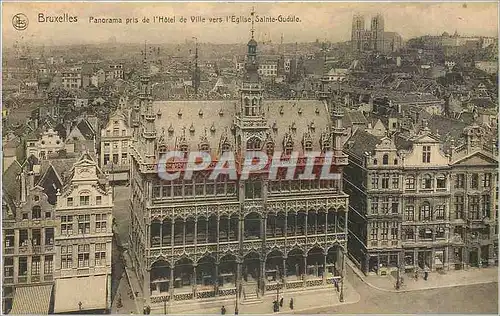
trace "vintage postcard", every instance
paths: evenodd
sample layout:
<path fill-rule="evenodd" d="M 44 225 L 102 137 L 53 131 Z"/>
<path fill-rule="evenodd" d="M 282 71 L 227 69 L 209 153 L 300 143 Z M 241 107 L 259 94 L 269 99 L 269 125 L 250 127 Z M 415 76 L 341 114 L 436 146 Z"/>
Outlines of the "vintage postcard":
<path fill-rule="evenodd" d="M 185 2 L 3 2 L 2 11 L 2 314 L 313 314 L 498 313 L 498 30 L 498 2 L 303 2 Z"/>

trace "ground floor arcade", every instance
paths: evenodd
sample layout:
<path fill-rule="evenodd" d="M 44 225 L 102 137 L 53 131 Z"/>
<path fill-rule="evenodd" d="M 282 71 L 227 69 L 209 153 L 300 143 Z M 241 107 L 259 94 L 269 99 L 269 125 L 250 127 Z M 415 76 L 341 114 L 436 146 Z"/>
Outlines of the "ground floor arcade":
<path fill-rule="evenodd" d="M 163 258 L 154 262 L 146 273 L 149 277 L 144 279 L 144 296 L 152 304 L 173 300 L 181 300 L 200 299 L 221 296 L 237 295 L 241 298 L 252 295 L 260 296 L 270 292 L 274 292 L 282 290 L 336 284 L 341 292 L 343 272 L 345 265 L 344 258 L 345 254 L 340 246 L 333 246 L 325 249 L 316 246 L 305 251 L 299 248 L 295 248 L 285 253 L 279 250 L 273 250 L 264 255 L 258 252 L 250 252 L 241 257 L 230 254 L 220 255 L 217 260 L 213 255 L 206 255 L 195 261 L 187 257 L 180 258 L 172 264 Z"/>

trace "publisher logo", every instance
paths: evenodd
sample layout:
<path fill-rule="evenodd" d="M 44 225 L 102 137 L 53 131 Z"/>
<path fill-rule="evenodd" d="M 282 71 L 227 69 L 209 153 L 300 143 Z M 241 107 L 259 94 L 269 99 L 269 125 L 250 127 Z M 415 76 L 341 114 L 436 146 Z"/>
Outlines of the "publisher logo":
<path fill-rule="evenodd" d="M 24 30 L 27 28 L 29 23 L 26 15 L 22 13 L 15 14 L 12 20 L 12 24 L 15 29 L 19 31 L 23 31 Z"/>

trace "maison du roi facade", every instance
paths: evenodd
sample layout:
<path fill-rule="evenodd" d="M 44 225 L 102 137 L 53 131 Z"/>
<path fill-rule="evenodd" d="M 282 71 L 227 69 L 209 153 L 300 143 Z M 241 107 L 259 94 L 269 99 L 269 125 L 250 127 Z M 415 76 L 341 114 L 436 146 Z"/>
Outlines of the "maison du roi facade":
<path fill-rule="evenodd" d="M 246 70 L 241 88 L 240 99 L 231 101 L 172 101 L 152 102 L 148 75 L 141 76 L 141 92 L 132 112 L 133 143 L 130 150 L 131 164 L 131 222 L 129 246 L 135 271 L 142 284 L 143 297 L 152 307 L 167 301 L 178 301 L 212 297 L 234 297 L 238 293 L 241 298 L 264 294 L 279 289 L 293 289 L 328 285 L 337 280 L 342 294 L 347 248 L 347 224 L 348 196 L 342 192 L 342 180 L 283 180 L 286 169 L 280 170 L 278 180 L 269 181 L 265 170 L 262 174 L 252 174 L 248 180 L 236 181 L 220 176 L 214 181 L 208 180 L 208 172 L 196 171 L 192 180 L 163 181 L 159 179 L 156 163 L 165 151 L 208 151 L 213 158 L 212 168 L 222 153 L 230 151 L 240 158 L 248 151 L 261 150 L 271 155 L 275 151 L 283 151 L 284 159 L 293 151 L 334 151 L 334 164 L 341 170 L 347 163 L 347 157 L 343 154 L 341 138 L 344 133 L 341 121 L 342 114 L 328 100 L 264 100 L 258 72 L 256 40 L 249 40 Z"/>
<path fill-rule="evenodd" d="M 13 314 L 82 313 L 106 313 L 111 307 L 111 261 L 112 231 L 112 211 L 113 203 L 110 189 L 105 176 L 90 155 L 86 153 L 79 158 L 54 159 L 33 163 L 27 160 L 22 166 L 15 162 L 4 172 L 3 195 L 3 232 L 4 236 L 3 259 L 4 312 Z"/>
<path fill-rule="evenodd" d="M 470 267 L 484 267 L 498 264 L 498 200 L 497 149 L 487 139 L 485 130 L 477 124 L 464 128 L 462 139 L 451 142 L 450 146 L 444 152 L 437 135 L 433 135 L 425 125 L 411 140 L 403 140 L 396 137 L 378 138 L 359 129 L 346 143 L 346 152 L 349 156 L 349 166 L 344 169 L 345 190 L 351 198 L 349 217 L 349 248 L 350 256 L 364 273 L 374 273 L 382 275 L 395 271 L 403 272 L 466 269 Z"/>

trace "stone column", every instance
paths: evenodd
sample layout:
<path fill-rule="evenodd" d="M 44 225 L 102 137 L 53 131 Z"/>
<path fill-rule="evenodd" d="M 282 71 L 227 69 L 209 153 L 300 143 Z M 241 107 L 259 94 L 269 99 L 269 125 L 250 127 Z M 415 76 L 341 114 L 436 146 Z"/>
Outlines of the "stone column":
<path fill-rule="evenodd" d="M 307 271 L 307 255 L 308 254 L 304 253 L 303 258 L 303 264 L 304 268 L 302 276 L 303 276 L 303 286 L 306 287 Z"/>
<path fill-rule="evenodd" d="M 193 299 L 196 299 L 197 285 L 197 265 L 195 262 L 193 265 L 193 274 L 191 283 L 192 283 Z"/>
<path fill-rule="evenodd" d="M 327 263 L 327 252 L 325 252 L 324 255 L 324 262 L 323 266 L 324 272 L 323 270 L 323 275 L 322 280 L 323 278 L 323 284 L 326 285 L 327 277 L 327 271 L 326 267 Z"/>
<path fill-rule="evenodd" d="M 144 305 L 150 305 L 150 295 L 151 291 L 150 287 L 150 271 L 148 266 L 144 271 L 143 287 L 143 291 Z"/>
<path fill-rule="evenodd" d="M 174 299 L 174 284 L 175 282 L 174 277 L 175 264 L 171 264 L 170 275 L 170 288 L 169 286 L 170 294 L 170 302 L 173 303 Z"/>

